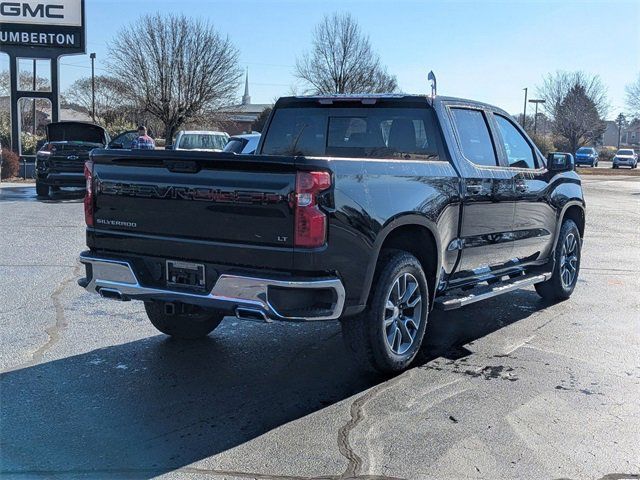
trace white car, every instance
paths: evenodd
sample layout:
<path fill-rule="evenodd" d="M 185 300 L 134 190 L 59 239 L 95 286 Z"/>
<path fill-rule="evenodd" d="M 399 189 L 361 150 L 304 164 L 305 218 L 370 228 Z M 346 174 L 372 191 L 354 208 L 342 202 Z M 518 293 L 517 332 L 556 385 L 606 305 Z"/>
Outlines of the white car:
<path fill-rule="evenodd" d="M 176 150 L 211 151 L 217 152 L 222 151 L 229 139 L 229 135 L 225 132 L 213 131 L 194 131 L 182 130 L 177 135 L 174 144 L 167 149 Z"/>
<path fill-rule="evenodd" d="M 632 149 L 620 149 L 618 151 L 613 159 L 613 164 L 612 168 L 619 168 L 619 166 L 628 166 L 634 169 L 637 167 L 638 161 L 638 154 Z"/>

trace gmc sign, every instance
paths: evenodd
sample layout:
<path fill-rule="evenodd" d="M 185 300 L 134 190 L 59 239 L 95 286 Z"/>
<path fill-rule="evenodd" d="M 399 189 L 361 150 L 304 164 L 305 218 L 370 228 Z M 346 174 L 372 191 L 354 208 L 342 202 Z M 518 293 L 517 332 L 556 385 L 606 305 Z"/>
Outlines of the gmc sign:
<path fill-rule="evenodd" d="M 0 1 L 0 23 L 5 24 L 22 24 L 39 25 L 72 26 L 77 27 L 82 25 L 82 9 L 81 0 L 24 0 L 22 1 Z"/>
<path fill-rule="evenodd" d="M 85 53 L 84 0 L 0 0 L 0 52 L 4 52 L 17 57 L 31 57 L 48 58 L 59 55 Z"/>

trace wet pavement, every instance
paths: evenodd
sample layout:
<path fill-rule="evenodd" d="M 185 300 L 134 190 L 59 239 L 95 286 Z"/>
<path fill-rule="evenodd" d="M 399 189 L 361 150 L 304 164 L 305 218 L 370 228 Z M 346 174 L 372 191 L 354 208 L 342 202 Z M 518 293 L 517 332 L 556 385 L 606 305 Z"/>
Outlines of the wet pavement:
<path fill-rule="evenodd" d="M 586 235 L 579 286 L 570 301 L 548 306 L 530 288 L 451 312 L 436 312 L 431 316 L 422 364 L 392 379 L 363 373 L 353 366 L 341 342 L 339 325 L 335 322 L 300 325 L 250 323 L 228 318 L 209 338 L 194 342 L 175 341 L 159 334 L 146 319 L 141 304 L 110 302 L 85 293 L 75 282 L 81 275 L 76 256 L 85 247 L 82 196 L 66 192 L 46 201 L 37 201 L 32 184 L 0 185 L 0 475 L 4 478 L 240 478 L 571 479 L 640 479 L 640 178 L 591 176 L 584 180 L 588 207 Z"/>

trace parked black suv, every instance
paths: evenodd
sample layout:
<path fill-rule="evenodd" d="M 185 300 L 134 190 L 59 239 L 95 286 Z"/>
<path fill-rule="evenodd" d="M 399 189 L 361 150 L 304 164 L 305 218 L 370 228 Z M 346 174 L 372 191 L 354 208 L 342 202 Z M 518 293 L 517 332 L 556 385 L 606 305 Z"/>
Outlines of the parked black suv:
<path fill-rule="evenodd" d="M 395 95 L 284 97 L 277 102 L 254 155 L 196 152 L 94 150 L 85 168 L 88 190 L 85 202 L 88 250 L 80 255 L 87 274 L 79 283 L 89 291 L 118 300 L 143 300 L 151 322 L 163 333 L 189 339 L 209 334 L 227 314 L 249 319 L 297 321 L 341 320 L 347 347 L 364 363 L 384 372 L 405 369 L 418 355 L 431 308 L 452 309 L 530 285 L 548 300 L 568 299 L 577 283 L 585 221 L 585 202 L 571 154 L 557 153 L 544 158 L 520 126 L 503 110 L 481 103 L 454 98 Z"/>
<path fill-rule="evenodd" d="M 105 148 L 109 142 L 109 136 L 105 129 L 97 125 L 83 122 L 66 121 L 47 124 L 47 141 L 36 154 L 36 192 L 38 196 L 45 197 L 49 195 L 51 190 L 56 190 L 62 187 L 85 187 L 85 179 L 83 174 L 85 162 L 89 159 L 89 152 L 95 148 Z"/>

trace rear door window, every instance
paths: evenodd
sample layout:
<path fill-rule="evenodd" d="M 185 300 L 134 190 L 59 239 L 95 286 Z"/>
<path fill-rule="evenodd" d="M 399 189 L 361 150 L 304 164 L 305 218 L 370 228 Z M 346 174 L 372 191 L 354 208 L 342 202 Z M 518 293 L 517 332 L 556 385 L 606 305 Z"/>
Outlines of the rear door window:
<path fill-rule="evenodd" d="M 497 166 L 497 158 L 495 150 L 490 134 L 486 118 L 483 112 L 478 110 L 463 108 L 451 108 L 455 126 L 459 139 L 461 149 L 464 156 L 476 165 L 489 166 Z"/>

